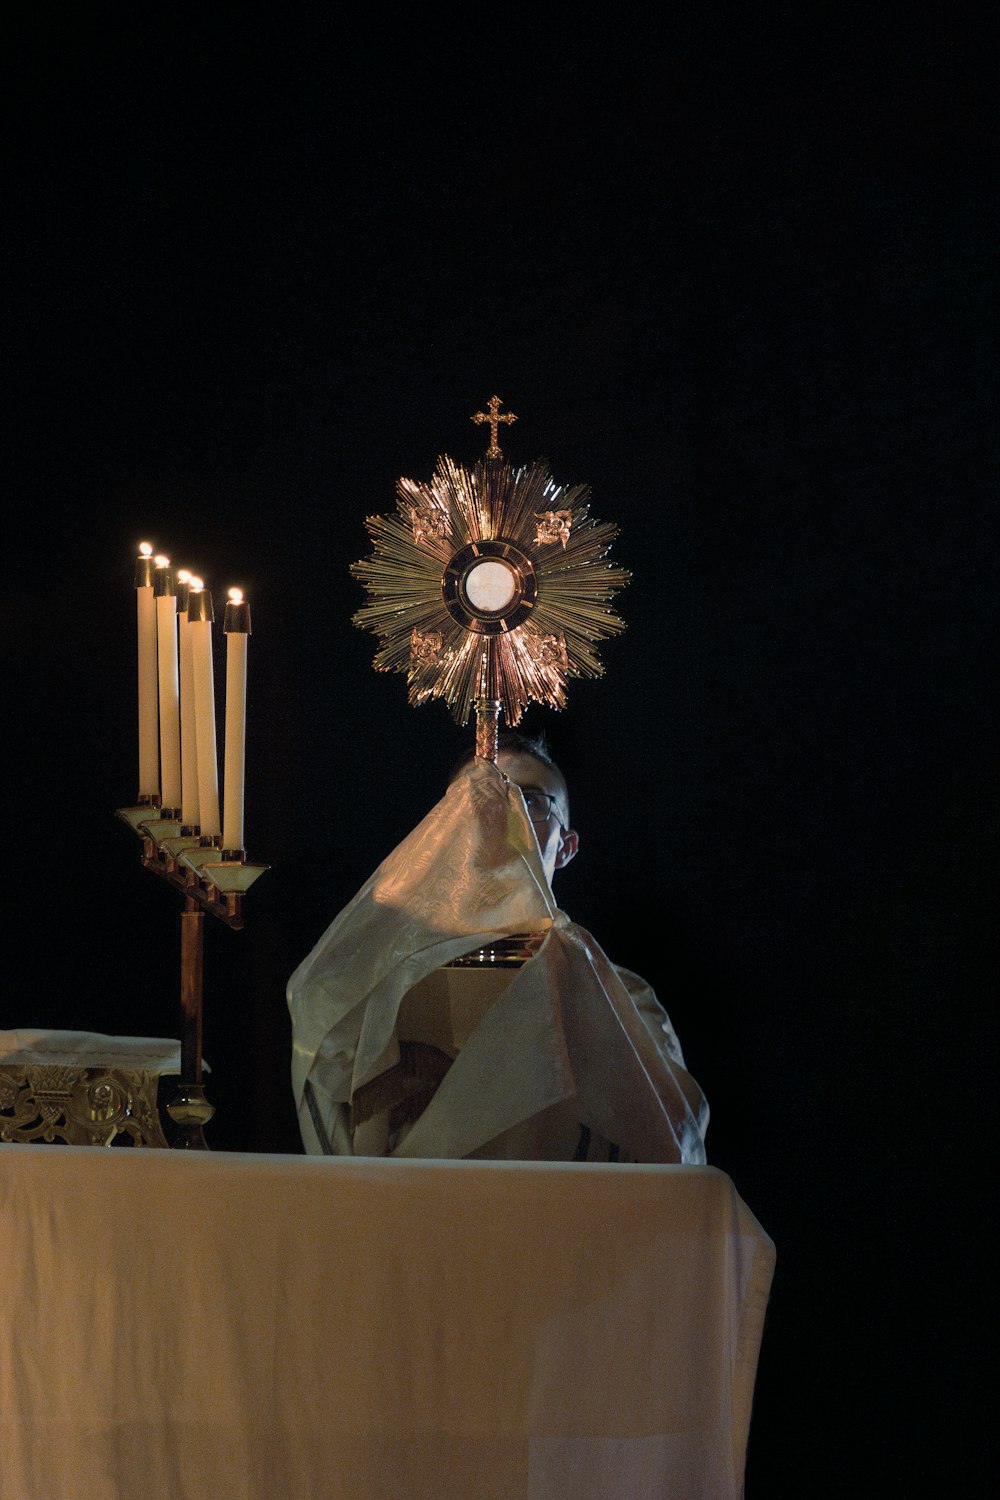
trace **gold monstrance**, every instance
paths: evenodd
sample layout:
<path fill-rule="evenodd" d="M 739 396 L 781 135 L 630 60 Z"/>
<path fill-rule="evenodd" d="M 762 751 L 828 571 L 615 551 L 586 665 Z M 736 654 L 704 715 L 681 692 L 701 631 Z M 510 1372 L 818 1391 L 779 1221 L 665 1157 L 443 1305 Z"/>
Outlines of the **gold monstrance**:
<path fill-rule="evenodd" d="M 494 396 L 471 420 L 491 426 L 487 455 L 471 469 L 441 455 L 431 481 L 398 480 L 397 514 L 366 519 L 375 551 L 350 569 L 364 584 L 370 598 L 354 616 L 354 623 L 380 636 L 375 670 L 407 673 L 411 705 L 443 697 L 459 725 L 476 709 L 476 756 L 496 762 L 499 710 L 513 727 L 531 700 L 562 710 L 568 677 L 603 675 L 594 644 L 625 629 L 609 601 L 629 580 L 629 572 L 605 561 L 618 527 L 589 518 L 589 487 L 556 485 L 544 460 L 514 469 L 504 459 L 497 441 L 498 424 L 516 421 L 514 413 L 499 414 L 500 398 Z"/>

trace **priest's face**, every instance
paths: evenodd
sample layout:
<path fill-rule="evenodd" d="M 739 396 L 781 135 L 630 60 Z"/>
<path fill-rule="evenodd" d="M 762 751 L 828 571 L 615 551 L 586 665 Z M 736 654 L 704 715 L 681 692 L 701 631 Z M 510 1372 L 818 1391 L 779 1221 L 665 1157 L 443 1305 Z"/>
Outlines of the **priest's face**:
<path fill-rule="evenodd" d="M 568 796 L 565 780 L 557 769 L 526 753 L 500 750 L 497 762 L 499 768 L 509 780 L 524 792 L 541 853 L 543 867 L 550 884 L 555 870 L 562 868 L 574 857 L 578 847 L 578 835 L 569 826 Z"/>

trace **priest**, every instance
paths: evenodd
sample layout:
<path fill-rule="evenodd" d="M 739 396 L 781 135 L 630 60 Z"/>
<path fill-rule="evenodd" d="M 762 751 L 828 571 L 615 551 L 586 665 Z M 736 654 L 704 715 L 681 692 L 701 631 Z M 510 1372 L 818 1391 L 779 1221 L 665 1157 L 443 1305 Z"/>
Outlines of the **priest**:
<path fill-rule="evenodd" d="M 556 906 L 550 881 L 577 853 L 565 780 L 541 743 L 506 734 L 495 764 L 475 758 L 460 766 L 444 797 L 374 873 L 291 977 L 287 991 L 293 1026 L 293 1087 L 306 1151 L 404 1157 L 704 1163 L 708 1111 L 703 1094 L 685 1067 L 677 1036 L 648 984 L 610 962 L 593 938 Z"/>

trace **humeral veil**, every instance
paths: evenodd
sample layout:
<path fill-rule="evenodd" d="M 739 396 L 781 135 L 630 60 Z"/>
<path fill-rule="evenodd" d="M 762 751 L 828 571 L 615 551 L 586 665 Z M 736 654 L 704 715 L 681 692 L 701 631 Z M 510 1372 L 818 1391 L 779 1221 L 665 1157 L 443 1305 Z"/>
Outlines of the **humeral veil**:
<path fill-rule="evenodd" d="M 676 1035 L 648 985 L 611 963 L 592 937 L 556 907 L 520 791 L 486 761 L 476 760 L 452 783 L 443 799 L 382 864 L 336 919 L 289 981 L 288 998 L 293 1024 L 293 1087 L 306 1151 L 422 1158 L 472 1158 L 703 1163 L 708 1110 L 700 1088 L 685 1068 Z M 531 958 L 514 968 L 454 967 L 454 961 L 513 935 L 526 935 Z"/>

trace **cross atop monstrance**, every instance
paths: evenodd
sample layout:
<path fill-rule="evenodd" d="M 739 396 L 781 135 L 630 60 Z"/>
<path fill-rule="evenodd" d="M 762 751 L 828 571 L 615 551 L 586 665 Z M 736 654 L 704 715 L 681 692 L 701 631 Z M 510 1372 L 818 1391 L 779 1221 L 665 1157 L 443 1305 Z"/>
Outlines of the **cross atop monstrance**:
<path fill-rule="evenodd" d="M 498 459 L 503 456 L 497 440 L 497 429 L 499 423 L 511 424 L 517 420 L 517 416 L 512 411 L 501 415 L 498 409 L 502 403 L 501 398 L 494 394 L 487 403 L 488 411 L 474 413 L 471 420 L 480 425 L 486 422 L 490 423 L 490 444 L 486 456 L 491 459 Z"/>

